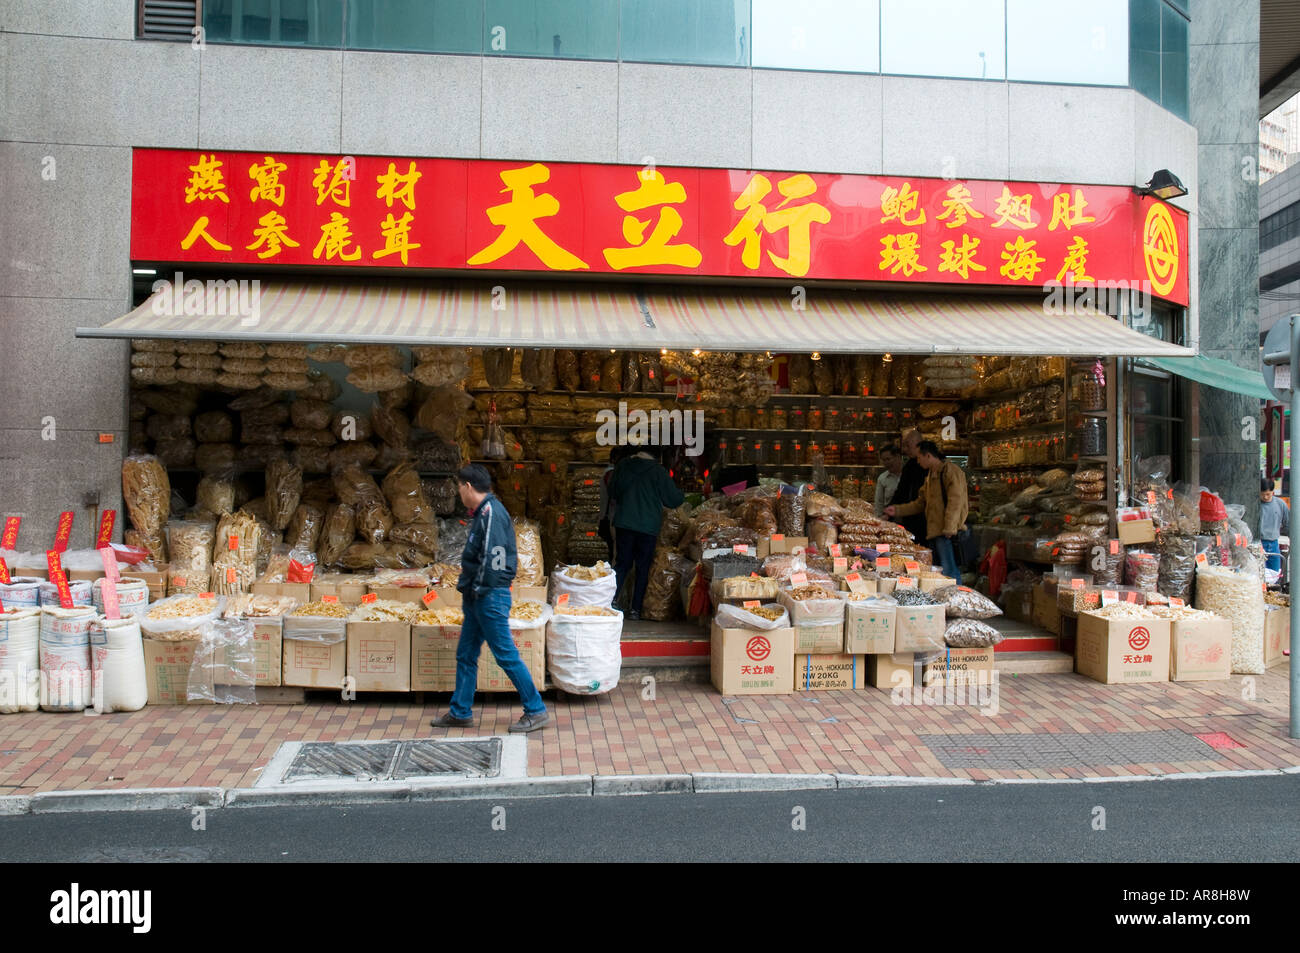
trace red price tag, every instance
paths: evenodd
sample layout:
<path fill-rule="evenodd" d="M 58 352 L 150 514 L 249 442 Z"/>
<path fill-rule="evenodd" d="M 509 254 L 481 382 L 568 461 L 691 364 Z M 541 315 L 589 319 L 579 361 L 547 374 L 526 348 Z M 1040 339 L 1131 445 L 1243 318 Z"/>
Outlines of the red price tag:
<path fill-rule="evenodd" d="M 339 602 L 339 597 L 336 595 L 323 595 L 321 599 L 322 603 L 330 604 L 334 604 Z"/>
<path fill-rule="evenodd" d="M 187 577 L 179 576 L 173 576 L 171 582 L 173 587 L 178 588 L 184 588 L 188 586 Z"/>
<path fill-rule="evenodd" d="M 3 558 L 0 558 L 0 583 L 7 584 L 11 584 L 11 578 L 9 570 Z"/>
<path fill-rule="evenodd" d="M 233 568 L 226 568 L 226 581 L 228 585 L 235 585 L 237 582 L 237 571 Z"/>
<path fill-rule="evenodd" d="M 792 586 L 802 586 L 807 584 L 807 577 L 806 573 L 801 572 L 799 573 L 795 573 L 791 575 L 790 580 Z"/>
<path fill-rule="evenodd" d="M 847 571 L 847 558 L 843 557 L 833 558 L 833 572 L 838 573 L 843 573 Z"/>
<path fill-rule="evenodd" d="M 11 550 L 16 550 L 17 540 L 21 522 L 21 517 L 13 516 L 5 519 L 3 535 L 0 539 L 0 549 Z"/>
<path fill-rule="evenodd" d="M 567 605 L 570 599 L 570 593 L 564 593 L 557 596 L 556 606 L 562 606 Z"/>
<path fill-rule="evenodd" d="M 901 588 L 912 588 L 916 586 L 916 579 L 910 576 L 905 576 L 897 578 L 896 587 Z"/>
<path fill-rule="evenodd" d="M 56 585 L 58 591 L 60 606 L 65 609 L 71 609 L 74 607 L 68 580 L 65 572 L 60 571 L 57 576 L 52 578 Z"/>
<path fill-rule="evenodd" d="M 1196 564 L 1201 565 L 1207 565 L 1207 558 L 1205 552 L 1201 552 L 1196 555 L 1195 560 Z"/>
<path fill-rule="evenodd" d="M 594 485 L 595 481 L 591 479 L 586 479 L 582 482 L 584 486 L 589 486 Z"/>
<path fill-rule="evenodd" d="M 1147 495 L 1148 503 L 1154 505 L 1156 502 L 1156 495 L 1154 491 L 1148 491 Z"/>
<path fill-rule="evenodd" d="M 830 555 L 833 557 L 838 557 L 842 555 L 841 546 L 837 542 L 829 546 Z"/>
<path fill-rule="evenodd" d="M 1119 601 L 1118 597 L 1119 595 L 1117 591 L 1113 590 L 1103 590 L 1101 598 L 1102 606 L 1115 604 Z"/>
<path fill-rule="evenodd" d="M 1176 597 L 1169 597 L 1169 605 L 1172 607 L 1185 607 L 1185 602 L 1182 598 Z"/>
<path fill-rule="evenodd" d="M 1137 598 L 1136 593 L 1130 591 L 1125 593 L 1125 601 L 1131 604 L 1137 604 Z"/>
<path fill-rule="evenodd" d="M 74 515 L 72 511 L 65 511 L 60 514 L 54 545 L 54 549 L 60 553 L 66 550 L 68 542 L 70 538 Z"/>
<path fill-rule="evenodd" d="M 1118 554 L 1120 545 L 1118 540 L 1110 540 L 1110 554 Z"/>
<path fill-rule="evenodd" d="M 377 599 L 377 594 L 373 593 L 368 593 L 363 595 L 361 601 L 364 604 L 369 604 L 374 603 Z"/>
<path fill-rule="evenodd" d="M 910 575 L 919 571 L 919 563 L 912 561 L 906 561 L 905 566 L 906 572 Z"/>
<path fill-rule="evenodd" d="M 760 600 L 749 600 L 742 603 L 745 609 L 756 609 L 760 607 Z"/>
<path fill-rule="evenodd" d="M 586 531 L 586 536 L 590 538 L 595 537 L 598 533 L 594 531 Z"/>
<path fill-rule="evenodd" d="M 751 572 L 750 577 L 753 578 L 758 578 L 758 574 L 755 572 Z"/>
<path fill-rule="evenodd" d="M 891 551 L 891 544 L 883 543 L 875 546 L 877 553 L 887 553 Z"/>
<path fill-rule="evenodd" d="M 231 551 L 236 551 L 239 547 L 239 535 L 231 534 L 228 538 L 228 549 Z"/>
<path fill-rule="evenodd" d="M 47 558 L 48 576 L 50 581 L 54 582 L 56 576 L 62 572 L 60 555 L 58 550 L 51 549 L 47 551 Z"/>
<path fill-rule="evenodd" d="M 423 596 L 421 601 L 427 606 L 431 606 L 433 602 L 437 600 L 440 597 L 436 591 L 431 589 Z"/>
<path fill-rule="evenodd" d="M 770 541 L 775 542 L 779 542 L 784 541 L 785 537 L 784 534 L 772 534 L 770 537 Z"/>
<path fill-rule="evenodd" d="M 211 592 L 204 592 L 199 594 L 198 598 L 205 599 L 211 599 L 215 598 L 215 593 Z"/>
<path fill-rule="evenodd" d="M 746 554 L 748 550 L 747 546 L 743 544 L 737 544 L 733 546 L 733 552 L 741 554 Z"/>
<path fill-rule="evenodd" d="M 1085 585 L 1083 578 L 1075 578 L 1071 580 L 1071 589 L 1081 589 Z"/>
<path fill-rule="evenodd" d="M 852 582 L 861 580 L 861 576 L 858 572 L 854 572 L 846 575 L 846 581 L 851 583 Z"/>
<path fill-rule="evenodd" d="M 111 544 L 113 530 L 116 516 L 116 511 L 112 509 L 108 509 L 102 513 L 96 541 L 96 549 Z"/>
<path fill-rule="evenodd" d="M 878 569 L 885 570 L 889 570 L 891 563 L 891 559 L 887 556 L 881 556 L 876 558 L 876 565 Z"/>

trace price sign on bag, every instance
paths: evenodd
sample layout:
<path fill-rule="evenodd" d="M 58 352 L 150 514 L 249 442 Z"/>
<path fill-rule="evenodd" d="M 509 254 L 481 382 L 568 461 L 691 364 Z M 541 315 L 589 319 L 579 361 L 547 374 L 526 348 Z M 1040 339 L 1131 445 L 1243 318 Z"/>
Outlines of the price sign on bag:
<path fill-rule="evenodd" d="M 916 578 L 909 576 L 902 576 L 897 579 L 896 584 L 896 588 L 912 588 L 916 587 Z"/>
<path fill-rule="evenodd" d="M 47 560 L 49 580 L 55 584 L 58 591 L 60 606 L 65 609 L 74 608 L 70 589 L 65 571 L 62 569 L 58 551 L 50 549 L 47 553 Z"/>
<path fill-rule="evenodd" d="M 102 512 L 96 542 L 96 548 L 107 546 L 111 541 L 116 515 L 116 511 L 112 509 L 108 509 Z"/>
<path fill-rule="evenodd" d="M 373 593 L 368 593 L 363 595 L 361 601 L 364 604 L 369 604 L 374 603 L 377 599 L 377 594 Z"/>
<path fill-rule="evenodd" d="M 436 590 L 431 589 L 422 597 L 421 601 L 428 607 L 440 597 Z"/>
<path fill-rule="evenodd" d="M 570 594 L 568 593 L 558 594 L 556 601 L 557 607 L 567 605 L 570 599 Z"/>
<path fill-rule="evenodd" d="M 833 557 L 838 557 L 842 555 L 841 545 L 837 543 L 834 543 L 829 546 L 830 555 Z"/>
<path fill-rule="evenodd" d="M 888 570 L 891 565 L 891 559 L 887 556 L 877 556 L 876 563 L 877 569 L 882 570 Z"/>
<path fill-rule="evenodd" d="M 802 586 L 806 585 L 808 580 L 806 573 L 800 572 L 790 575 L 790 581 L 792 586 Z"/>
<path fill-rule="evenodd" d="M 1119 593 L 1115 590 L 1111 590 L 1107 589 L 1102 591 L 1101 598 L 1101 602 L 1103 606 L 1107 606 L 1117 604 L 1119 600 Z"/>
<path fill-rule="evenodd" d="M 323 595 L 321 599 L 322 603 L 329 604 L 335 604 L 339 602 L 339 597 L 336 595 Z"/>
<path fill-rule="evenodd" d="M 1172 607 L 1185 607 L 1185 602 L 1182 598 L 1176 597 L 1169 597 L 1169 605 Z"/>
<path fill-rule="evenodd" d="M 843 573 L 847 571 L 848 566 L 846 557 L 838 557 L 833 559 L 833 573 Z"/>
<path fill-rule="evenodd" d="M 743 602 L 743 608 L 750 610 L 756 609 L 760 607 L 760 600 L 748 600 Z"/>
<path fill-rule="evenodd" d="M 863 592 L 866 588 L 865 583 L 860 574 L 855 572 L 848 574 L 845 578 L 851 592 Z"/>

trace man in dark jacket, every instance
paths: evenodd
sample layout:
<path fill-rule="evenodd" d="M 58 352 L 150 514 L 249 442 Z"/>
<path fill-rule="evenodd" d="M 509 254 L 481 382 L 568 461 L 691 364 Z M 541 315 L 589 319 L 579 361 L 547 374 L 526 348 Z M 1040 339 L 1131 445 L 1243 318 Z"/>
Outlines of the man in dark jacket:
<path fill-rule="evenodd" d="M 918 460 L 918 448 L 923 436 L 918 430 L 912 429 L 903 436 L 901 443 L 902 450 L 907 459 L 900 474 L 897 487 L 891 499 L 887 502 L 894 506 L 909 504 L 917 500 L 928 473 Z M 896 520 L 919 541 L 927 538 L 926 517 L 922 514 L 905 516 Z"/>
<path fill-rule="evenodd" d="M 616 584 L 620 593 L 629 573 L 635 567 L 636 575 L 632 600 L 628 608 L 628 619 L 639 620 L 664 507 L 674 508 L 684 503 L 684 495 L 676 486 L 667 472 L 650 453 L 642 451 L 618 464 L 610 481 L 609 495 L 616 505 L 613 522 L 616 532 Z"/>
<path fill-rule="evenodd" d="M 433 727 L 471 727 L 473 699 L 477 682 L 478 661 L 484 640 L 520 695 L 524 710 L 521 718 L 508 729 L 512 732 L 531 732 L 549 723 L 550 715 L 514 643 L 508 621 L 512 598 L 510 588 L 518 564 L 513 523 L 503 504 L 491 493 L 491 477 L 483 466 L 474 464 L 463 467 L 457 474 L 460 498 L 472 516 L 457 587 L 462 595 L 464 619 L 458 644 L 456 686 L 447 712 L 432 721 Z"/>

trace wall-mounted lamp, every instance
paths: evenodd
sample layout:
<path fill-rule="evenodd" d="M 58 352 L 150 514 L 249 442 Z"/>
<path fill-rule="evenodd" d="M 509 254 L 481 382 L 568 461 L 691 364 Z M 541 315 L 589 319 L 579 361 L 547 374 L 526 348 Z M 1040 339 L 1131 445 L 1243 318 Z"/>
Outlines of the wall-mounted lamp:
<path fill-rule="evenodd" d="M 1187 195 L 1188 191 L 1181 181 L 1171 172 L 1167 169 L 1161 169 L 1154 173 L 1149 182 L 1143 187 L 1134 190 L 1140 195 L 1152 195 L 1166 201 L 1175 198 Z"/>

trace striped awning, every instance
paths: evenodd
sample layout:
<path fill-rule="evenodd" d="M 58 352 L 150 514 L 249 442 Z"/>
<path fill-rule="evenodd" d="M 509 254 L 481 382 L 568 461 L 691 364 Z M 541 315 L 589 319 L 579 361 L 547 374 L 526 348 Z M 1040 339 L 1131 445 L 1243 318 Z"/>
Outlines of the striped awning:
<path fill-rule="evenodd" d="M 648 350 L 656 348 L 791 352 L 1016 355 L 1148 356 L 1185 357 L 1195 352 L 1133 332 L 1105 314 L 1081 311 L 1058 316 L 1038 298 L 828 291 L 809 287 L 801 300 L 787 291 L 744 288 L 533 283 L 497 285 L 488 282 L 374 283 L 263 281 L 251 301 L 232 294 L 159 291 L 130 313 L 100 328 L 77 328 L 78 337 L 201 339 L 260 341 L 609 348 Z"/>

